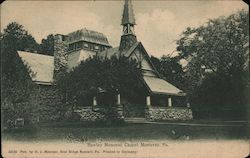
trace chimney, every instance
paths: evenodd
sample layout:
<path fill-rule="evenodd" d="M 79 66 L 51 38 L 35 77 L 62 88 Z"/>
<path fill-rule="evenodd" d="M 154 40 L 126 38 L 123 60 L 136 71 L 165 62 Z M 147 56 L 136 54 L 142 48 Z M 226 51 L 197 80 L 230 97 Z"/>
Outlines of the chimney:
<path fill-rule="evenodd" d="M 56 34 L 54 38 L 54 78 L 53 76 L 54 80 L 55 81 L 66 72 L 67 68 L 67 60 L 68 56 L 67 52 L 68 48 L 68 43 L 67 45 L 66 38 L 67 36 L 59 34 Z"/>

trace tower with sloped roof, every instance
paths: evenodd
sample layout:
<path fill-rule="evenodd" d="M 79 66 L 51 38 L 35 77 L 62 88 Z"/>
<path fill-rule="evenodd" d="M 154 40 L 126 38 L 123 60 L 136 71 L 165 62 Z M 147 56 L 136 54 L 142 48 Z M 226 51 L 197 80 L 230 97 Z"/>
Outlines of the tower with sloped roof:
<path fill-rule="evenodd" d="M 121 25 L 123 26 L 123 30 L 122 34 L 119 48 L 120 52 L 128 51 L 129 48 L 134 45 L 137 41 L 136 35 L 135 34 L 134 27 L 136 24 L 135 20 L 134 13 L 131 0 L 125 0 L 125 2 L 123 12 Z"/>

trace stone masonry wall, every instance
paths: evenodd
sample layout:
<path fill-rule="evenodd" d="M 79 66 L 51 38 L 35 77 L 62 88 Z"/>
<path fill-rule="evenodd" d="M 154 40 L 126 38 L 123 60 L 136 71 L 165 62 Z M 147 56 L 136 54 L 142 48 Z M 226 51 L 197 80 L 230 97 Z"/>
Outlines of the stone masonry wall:
<path fill-rule="evenodd" d="M 187 108 L 175 107 L 153 107 L 153 106 L 146 109 L 145 108 L 146 119 L 150 121 L 154 121 L 169 120 L 189 120 L 193 119 L 192 113 L 191 109 Z"/>
<path fill-rule="evenodd" d="M 58 34 L 54 36 L 54 79 L 56 80 L 62 74 L 67 70 L 67 65 L 68 55 L 67 50 L 68 52 L 68 45 L 66 41 L 66 36 Z"/>
<path fill-rule="evenodd" d="M 74 111 L 75 113 L 80 115 L 80 120 L 83 121 L 104 121 L 106 120 L 106 116 L 103 114 L 97 111 L 94 111 L 91 106 L 87 107 L 84 107 L 80 109 L 78 109 Z"/>
<path fill-rule="evenodd" d="M 80 120 L 83 121 L 88 121 L 92 122 L 97 121 L 105 121 L 111 117 L 116 117 L 111 119 L 123 120 L 124 119 L 123 112 L 123 107 L 121 106 L 112 107 L 115 113 L 115 115 L 110 116 L 106 116 L 109 114 L 105 114 L 104 109 L 97 107 L 87 106 L 89 107 L 82 107 L 75 110 L 74 111 L 75 113 L 80 115 Z"/>

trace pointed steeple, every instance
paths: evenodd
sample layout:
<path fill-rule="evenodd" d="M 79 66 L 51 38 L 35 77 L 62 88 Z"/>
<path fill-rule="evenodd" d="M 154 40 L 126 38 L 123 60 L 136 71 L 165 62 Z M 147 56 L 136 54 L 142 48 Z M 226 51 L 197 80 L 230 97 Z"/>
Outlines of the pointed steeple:
<path fill-rule="evenodd" d="M 123 25 L 123 32 L 121 38 L 120 45 L 119 49 L 121 53 L 122 52 L 126 51 L 131 47 L 137 42 L 137 38 L 136 38 L 134 30 L 134 25 L 136 25 L 135 20 L 132 4 L 131 0 L 125 0 L 124 8 L 123 10 L 122 21 L 121 25 Z"/>
<path fill-rule="evenodd" d="M 131 0 L 125 0 L 124 8 L 123 12 L 122 21 L 121 25 L 128 25 L 126 24 L 136 25 L 135 20 L 133 9 L 132 5 Z"/>
<path fill-rule="evenodd" d="M 122 21 L 121 25 L 123 25 L 123 35 L 130 34 L 134 34 L 134 25 L 136 25 L 135 20 L 132 4 L 131 0 L 125 0 L 124 8 L 123 10 Z"/>

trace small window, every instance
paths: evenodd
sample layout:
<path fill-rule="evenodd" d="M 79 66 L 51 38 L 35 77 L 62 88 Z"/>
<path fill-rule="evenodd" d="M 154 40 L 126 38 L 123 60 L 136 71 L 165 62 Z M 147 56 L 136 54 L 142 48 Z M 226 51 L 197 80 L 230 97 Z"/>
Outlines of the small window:
<path fill-rule="evenodd" d="M 82 43 L 81 42 L 77 42 L 76 44 L 76 48 L 78 48 L 78 49 L 82 47 Z"/>
<path fill-rule="evenodd" d="M 94 45 L 92 44 L 89 45 L 90 50 L 94 50 Z"/>
<path fill-rule="evenodd" d="M 76 43 L 73 43 L 73 48 L 75 51 L 76 47 Z"/>
<path fill-rule="evenodd" d="M 69 44 L 69 50 L 73 50 L 74 47 L 73 44 Z"/>
<path fill-rule="evenodd" d="M 95 45 L 94 48 L 95 50 L 99 50 L 99 46 L 97 45 Z"/>
<path fill-rule="evenodd" d="M 100 49 L 102 51 L 105 49 L 103 48 L 105 47 L 101 46 Z"/>
<path fill-rule="evenodd" d="M 89 47 L 88 43 L 84 43 L 84 47 L 87 48 Z"/>

